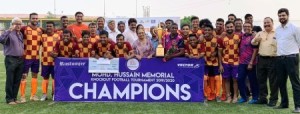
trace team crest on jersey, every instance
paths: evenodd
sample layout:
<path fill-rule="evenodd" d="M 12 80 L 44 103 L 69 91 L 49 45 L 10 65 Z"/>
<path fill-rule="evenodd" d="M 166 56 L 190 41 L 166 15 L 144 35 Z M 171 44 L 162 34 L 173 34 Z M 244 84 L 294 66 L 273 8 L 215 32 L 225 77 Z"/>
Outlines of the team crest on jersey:
<path fill-rule="evenodd" d="M 227 42 L 226 40 L 224 43 L 225 46 L 229 44 L 228 40 Z"/>
<path fill-rule="evenodd" d="M 235 39 L 234 40 L 234 44 L 239 44 L 239 40 Z"/>
<path fill-rule="evenodd" d="M 59 50 L 64 50 L 64 47 L 62 46 L 58 47 L 61 49 Z"/>
<path fill-rule="evenodd" d="M 58 41 L 60 39 L 58 37 L 54 37 L 54 41 Z"/>
<path fill-rule="evenodd" d="M 211 43 L 211 47 L 217 47 L 217 43 L 213 42 Z"/>
<path fill-rule="evenodd" d="M 42 32 L 40 31 L 39 30 L 38 35 L 42 35 Z"/>

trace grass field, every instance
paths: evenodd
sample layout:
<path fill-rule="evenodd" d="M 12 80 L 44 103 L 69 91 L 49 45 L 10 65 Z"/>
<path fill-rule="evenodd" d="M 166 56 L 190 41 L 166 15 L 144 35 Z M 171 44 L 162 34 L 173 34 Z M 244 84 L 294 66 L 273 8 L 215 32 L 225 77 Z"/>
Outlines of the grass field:
<path fill-rule="evenodd" d="M 89 114 L 102 113 L 106 114 L 110 113 L 125 114 L 132 114 L 137 113 L 142 114 L 147 113 L 170 114 L 189 114 L 193 113 L 202 114 L 248 114 L 280 114 L 284 114 L 291 113 L 294 106 L 292 96 L 291 86 L 288 82 L 288 88 L 290 104 L 290 108 L 288 109 L 279 110 L 273 109 L 263 105 L 238 104 L 228 104 L 224 103 L 208 102 L 207 105 L 200 103 L 163 103 L 151 102 L 147 103 L 133 102 L 108 102 L 86 103 L 72 102 L 68 103 L 64 103 L 54 102 L 50 100 L 43 102 L 39 101 L 35 102 L 30 101 L 24 104 L 20 104 L 12 106 L 6 104 L 5 99 L 5 82 L 6 80 L 4 62 L 4 57 L 2 53 L 0 55 L 0 109 L 0 114 L 80 114 Z M 29 100 L 30 90 L 30 78 L 28 78 L 27 83 L 27 91 L 26 93 L 27 101 Z M 41 82 L 43 78 L 39 77 L 39 85 L 38 94 L 39 98 L 42 95 L 41 90 Z M 51 96 L 49 92 L 49 96 Z"/>

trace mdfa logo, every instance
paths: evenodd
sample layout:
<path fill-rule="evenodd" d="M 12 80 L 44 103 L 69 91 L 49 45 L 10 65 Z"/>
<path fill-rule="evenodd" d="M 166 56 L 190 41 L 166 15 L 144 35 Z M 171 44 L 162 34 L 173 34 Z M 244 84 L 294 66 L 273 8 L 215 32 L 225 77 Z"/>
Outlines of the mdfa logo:
<path fill-rule="evenodd" d="M 186 63 L 179 63 L 178 62 L 177 67 L 182 68 L 199 68 L 200 66 L 200 64 Z"/>
<path fill-rule="evenodd" d="M 127 62 L 127 68 L 131 70 L 137 70 L 139 68 L 140 64 L 138 60 L 136 59 L 129 59 Z"/>

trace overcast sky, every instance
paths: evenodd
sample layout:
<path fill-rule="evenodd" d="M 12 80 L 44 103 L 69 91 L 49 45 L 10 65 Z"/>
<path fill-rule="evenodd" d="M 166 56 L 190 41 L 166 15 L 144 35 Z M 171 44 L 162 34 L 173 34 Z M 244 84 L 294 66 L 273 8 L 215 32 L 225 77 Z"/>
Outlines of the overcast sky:
<path fill-rule="evenodd" d="M 219 17 L 226 18 L 229 13 L 233 13 L 242 18 L 246 13 L 252 13 L 254 16 L 254 20 L 262 20 L 264 17 L 269 16 L 277 20 L 277 12 L 279 8 L 285 7 L 290 10 L 290 20 L 300 20 L 300 0 L 105 0 L 105 11 L 106 17 L 115 17 L 119 16 L 132 17 L 136 17 L 136 2 L 137 4 L 137 16 L 142 18 L 143 14 L 143 6 L 150 6 L 150 17 L 164 17 L 168 16 L 175 17 L 182 17 L 191 15 L 195 15 L 201 18 L 208 18 L 214 20 Z M 41 14 L 45 14 L 49 11 L 54 12 L 54 1 L 56 1 L 56 14 L 64 14 L 73 15 L 77 11 L 82 11 L 85 15 L 94 16 L 104 16 L 104 0 L 1 0 L 0 13 L 3 14 L 27 14 L 32 12 L 36 12 Z"/>

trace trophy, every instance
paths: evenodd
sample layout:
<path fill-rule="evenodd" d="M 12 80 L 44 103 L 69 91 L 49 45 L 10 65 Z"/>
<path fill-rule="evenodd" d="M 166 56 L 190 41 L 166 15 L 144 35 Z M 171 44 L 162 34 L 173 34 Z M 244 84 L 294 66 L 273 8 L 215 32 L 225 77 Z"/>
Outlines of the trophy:
<path fill-rule="evenodd" d="M 156 57 L 164 57 L 165 53 L 164 55 L 164 48 L 161 43 L 162 41 L 163 30 L 160 25 L 160 24 L 159 22 L 157 30 L 157 34 L 156 34 L 158 38 L 159 42 L 159 43 L 156 49 Z"/>

